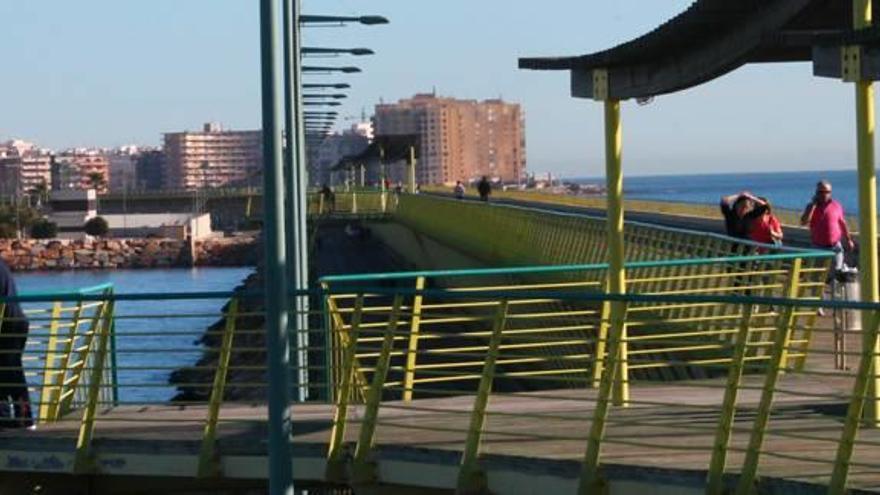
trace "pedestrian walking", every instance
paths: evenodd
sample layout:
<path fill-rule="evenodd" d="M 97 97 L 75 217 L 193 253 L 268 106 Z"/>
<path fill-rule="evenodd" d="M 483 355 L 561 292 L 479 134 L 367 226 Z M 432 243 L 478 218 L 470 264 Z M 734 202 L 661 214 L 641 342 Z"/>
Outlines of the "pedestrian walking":
<path fill-rule="evenodd" d="M 841 204 L 832 198 L 832 187 L 830 181 L 822 180 L 817 183 L 815 193 L 810 203 L 806 206 L 801 218 L 801 224 L 809 227 L 813 247 L 820 249 L 833 251 L 834 255 L 831 269 L 826 282 L 830 281 L 845 269 L 845 259 L 844 246 L 851 252 L 854 248 L 854 243 L 846 222 L 845 213 Z M 831 288 L 827 284 L 823 293 L 823 299 L 827 298 Z M 824 310 L 820 307 L 817 312 L 820 316 L 824 315 Z"/>
<path fill-rule="evenodd" d="M 830 182 L 826 180 L 817 182 L 815 194 L 801 216 L 801 224 L 809 227 L 812 246 L 834 252 L 833 271 L 832 276 L 844 268 L 844 248 L 850 251 L 854 249 L 854 242 L 847 226 L 844 209 L 841 204 L 832 198 L 832 187 Z"/>
<path fill-rule="evenodd" d="M 33 427 L 33 420 L 31 406 L 26 379 L 23 367 L 22 355 L 26 342 L 29 329 L 29 324 L 19 303 L 8 301 L 0 304 L 4 308 L 0 318 L 0 428 L 12 428 Z M 0 258 L 0 296 L 9 297 L 17 296 L 16 286 L 9 268 Z"/>
<path fill-rule="evenodd" d="M 486 176 L 483 176 L 479 182 L 477 186 L 478 191 L 481 201 L 487 202 L 492 190 L 491 185 Z"/>

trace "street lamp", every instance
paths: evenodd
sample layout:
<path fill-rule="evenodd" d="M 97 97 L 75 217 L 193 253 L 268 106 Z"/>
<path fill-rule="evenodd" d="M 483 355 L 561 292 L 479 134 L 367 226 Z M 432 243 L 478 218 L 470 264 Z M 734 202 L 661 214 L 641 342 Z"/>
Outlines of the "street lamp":
<path fill-rule="evenodd" d="M 348 97 L 348 95 L 340 93 L 327 93 L 323 94 L 303 94 L 302 96 L 303 98 L 318 99 L 324 99 L 328 98 L 335 99 L 344 99 Z"/>
<path fill-rule="evenodd" d="M 359 23 L 365 25 L 371 25 L 388 24 L 389 20 L 385 17 L 376 15 L 356 16 L 343 16 L 321 15 L 300 15 L 299 20 L 300 24 L 331 24 L 342 25 L 346 23 Z"/>
<path fill-rule="evenodd" d="M 303 89 L 347 89 L 351 88 L 350 84 L 344 83 L 333 83 L 329 84 L 315 83 L 306 83 L 301 85 Z"/>
<path fill-rule="evenodd" d="M 361 72 L 361 69 L 357 67 L 351 66 L 334 67 L 330 66 L 302 66 L 302 72 L 323 73 L 341 72 L 344 73 L 357 73 Z"/>
<path fill-rule="evenodd" d="M 304 101 L 301 105 L 308 106 L 341 106 L 342 104 L 341 102 L 333 101 Z"/>
<path fill-rule="evenodd" d="M 376 52 L 367 48 L 336 48 L 314 47 L 303 47 L 300 54 L 307 55 L 323 55 L 327 56 L 342 55 L 344 54 L 358 56 L 372 55 Z"/>

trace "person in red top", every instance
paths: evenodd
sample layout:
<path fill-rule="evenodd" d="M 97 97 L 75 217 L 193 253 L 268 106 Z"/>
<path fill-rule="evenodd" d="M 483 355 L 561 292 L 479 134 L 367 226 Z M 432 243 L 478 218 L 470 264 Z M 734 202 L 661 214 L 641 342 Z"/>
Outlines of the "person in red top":
<path fill-rule="evenodd" d="M 832 188 L 830 182 L 823 180 L 817 183 L 816 192 L 811 202 L 807 205 L 801 218 L 801 224 L 809 227 L 811 235 L 811 241 L 814 247 L 833 251 L 835 254 L 833 268 L 834 273 L 843 269 L 844 265 L 844 245 L 849 250 L 854 250 L 854 242 L 848 230 L 843 206 L 831 197 Z"/>
<path fill-rule="evenodd" d="M 781 245 L 783 237 L 781 224 L 777 217 L 773 215 L 770 203 L 767 199 L 762 197 L 760 200 L 764 202 L 765 207 L 762 215 L 754 219 L 751 224 L 749 233 L 750 239 L 756 242 L 767 244 Z M 758 248 L 758 253 L 766 253 L 768 248 Z"/>

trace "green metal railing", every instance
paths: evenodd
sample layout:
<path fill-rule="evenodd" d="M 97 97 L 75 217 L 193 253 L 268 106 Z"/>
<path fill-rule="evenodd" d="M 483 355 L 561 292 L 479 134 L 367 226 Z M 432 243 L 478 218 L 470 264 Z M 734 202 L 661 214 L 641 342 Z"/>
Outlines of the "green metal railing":
<path fill-rule="evenodd" d="M 400 196 L 398 206 L 393 215 L 394 220 L 471 256 L 498 266 L 560 265 L 590 263 L 602 263 L 607 261 L 607 242 L 606 223 L 604 218 L 581 213 L 564 212 L 530 207 L 456 200 L 451 198 L 421 194 Z M 716 234 L 628 221 L 624 230 L 625 259 L 629 261 L 645 261 L 690 258 L 706 258 L 751 253 L 761 245 Z M 795 248 L 783 247 L 780 252 L 799 252 Z"/>

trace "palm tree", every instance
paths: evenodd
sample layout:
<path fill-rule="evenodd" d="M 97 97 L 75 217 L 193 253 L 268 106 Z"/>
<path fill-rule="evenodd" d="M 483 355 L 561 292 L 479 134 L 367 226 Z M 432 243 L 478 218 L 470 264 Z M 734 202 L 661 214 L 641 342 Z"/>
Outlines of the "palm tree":
<path fill-rule="evenodd" d="M 37 208 L 41 208 L 44 204 L 48 202 L 49 187 L 44 178 L 40 183 L 33 187 L 29 192 L 37 198 Z"/>
<path fill-rule="evenodd" d="M 103 187 L 105 183 L 104 174 L 100 172 L 94 171 L 96 172 L 90 172 L 87 177 L 88 182 L 91 188 L 99 190 Z"/>

